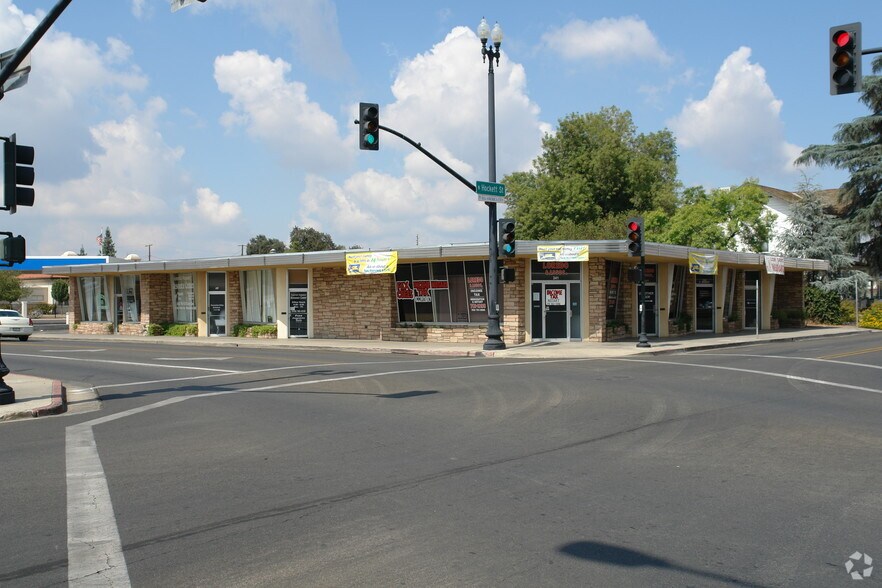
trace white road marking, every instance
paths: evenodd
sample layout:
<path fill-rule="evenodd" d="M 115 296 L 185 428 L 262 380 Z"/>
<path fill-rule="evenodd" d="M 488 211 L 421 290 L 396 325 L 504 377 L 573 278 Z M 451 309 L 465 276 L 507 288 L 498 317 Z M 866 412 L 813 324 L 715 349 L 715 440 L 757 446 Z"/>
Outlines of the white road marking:
<path fill-rule="evenodd" d="M 76 353 L 83 352 L 87 353 L 102 352 L 108 349 L 45 349 L 40 351 L 40 353 Z"/>
<path fill-rule="evenodd" d="M 213 392 L 170 398 L 148 405 L 101 417 L 67 428 L 66 441 L 68 528 L 68 576 L 70 585 L 90 585 L 129 586 L 130 582 L 107 483 L 93 435 L 94 426 L 193 399 L 249 392 L 257 392 L 275 389 L 407 374 L 472 369 L 495 368 L 528 365 L 598 361 L 599 358 L 566 359 L 511 362 L 396 370 L 386 372 L 335 377 L 291 382 L 260 387 Z M 602 358 L 612 361 L 658 364 L 740 372 L 882 394 L 882 390 L 784 374 L 739 368 L 656 360 L 621 358 Z"/>
<path fill-rule="evenodd" d="M 186 369 L 200 371 L 223 372 L 233 374 L 242 373 L 234 370 L 226 370 L 211 368 L 188 366 L 141 363 L 137 362 L 95 359 L 87 359 L 71 357 L 41 355 L 36 357 L 43 359 L 53 359 L 65 361 L 72 361 L 98 363 L 135 366 L 161 368 Z M 36 356 L 30 354 L 25 354 L 7 353 L 8 356 L 28 357 L 32 358 Z"/>
<path fill-rule="evenodd" d="M 301 369 L 308 369 L 326 367 L 332 367 L 410 363 L 426 363 L 460 361 L 467 359 L 471 360 L 475 358 L 453 358 L 410 360 L 406 362 L 399 360 L 376 362 L 345 362 L 305 365 L 295 365 L 233 372 L 237 375 L 249 375 L 268 372 Z M 179 382 L 224 377 L 230 375 L 226 373 L 160 379 L 95 386 L 85 389 L 78 389 L 73 391 L 97 389 L 105 390 L 111 388 L 118 388 L 174 382 Z"/>
<path fill-rule="evenodd" d="M 795 375 L 733 367 L 698 364 L 683 362 L 674 362 L 657 360 L 618 358 L 604 358 L 613 361 L 662 364 L 686 366 L 718 370 L 733 371 L 786 379 L 828 386 L 868 392 L 882 394 L 882 389 L 878 389 L 804 377 Z"/>
<path fill-rule="evenodd" d="M 231 357 L 159 357 L 154 359 L 158 361 L 224 361 L 232 359 Z"/>
<path fill-rule="evenodd" d="M 695 352 L 702 356 L 720 356 L 758 358 L 783 359 L 789 360 L 810 361 L 815 362 L 839 364 L 843 365 L 863 367 L 874 369 L 882 369 L 882 366 L 861 363 L 827 359 L 770 355 L 748 354 L 735 354 L 715 353 Z"/>

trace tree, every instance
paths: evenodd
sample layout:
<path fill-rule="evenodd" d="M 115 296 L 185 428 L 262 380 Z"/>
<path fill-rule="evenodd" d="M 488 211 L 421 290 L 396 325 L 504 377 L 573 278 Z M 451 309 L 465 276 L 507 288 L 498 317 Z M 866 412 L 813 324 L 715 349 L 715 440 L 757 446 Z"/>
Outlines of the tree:
<path fill-rule="evenodd" d="M 649 213 L 646 219 L 646 240 L 678 245 L 725 250 L 745 249 L 756 252 L 763 251 L 770 240 L 775 214 L 763 207 L 768 201 L 768 195 L 760 188 L 755 180 L 749 179 L 738 187 L 713 190 L 709 193 L 699 186 L 685 189 L 679 200 L 679 206 L 671 215 L 660 210 Z"/>
<path fill-rule="evenodd" d="M 345 247 L 336 245 L 331 236 L 327 233 L 321 232 L 311 227 L 299 227 L 295 226 L 291 231 L 290 236 L 289 251 L 294 252 L 302 252 L 332 250 L 342 249 Z"/>
<path fill-rule="evenodd" d="M 252 237 L 246 247 L 246 255 L 264 254 L 268 254 L 272 252 L 279 253 L 285 252 L 286 250 L 285 244 L 281 240 L 273 238 L 269 238 L 262 234 Z"/>
<path fill-rule="evenodd" d="M 792 207 L 789 222 L 789 226 L 781 236 L 780 241 L 785 254 L 796 257 L 826 260 L 830 266 L 829 272 L 809 272 L 806 277 L 809 283 L 824 290 L 835 290 L 842 296 L 853 298 L 856 284 L 862 291 L 870 277 L 863 272 L 849 271 L 855 260 L 848 252 L 848 228 L 842 220 L 824 212 L 818 186 L 804 179 L 796 191 L 800 198 Z"/>
<path fill-rule="evenodd" d="M 99 237 L 99 243 L 100 247 L 99 251 L 99 255 L 104 256 L 116 257 L 117 253 L 116 250 L 109 227 L 106 227 L 103 237 Z"/>
<path fill-rule="evenodd" d="M 76 255 L 81 256 L 86 256 L 87 254 L 83 246 L 82 244 L 79 253 Z"/>
<path fill-rule="evenodd" d="M 677 175 L 675 138 L 668 129 L 648 134 L 637 133 L 630 112 L 608 106 L 597 113 L 569 115 L 559 120 L 557 132 L 543 137 L 543 152 L 533 163 L 533 171 L 511 173 L 503 179 L 509 193 L 509 211 L 518 223 L 520 237 L 530 239 L 543 239 L 553 235 L 563 224 L 565 232 L 588 230 L 608 216 L 658 209 L 671 213 L 676 203 Z"/>
<path fill-rule="evenodd" d="M 20 272 L 8 271 L 0 271 L 0 301 L 12 303 L 26 296 L 30 292 L 27 288 L 23 286 L 18 276 Z"/>
<path fill-rule="evenodd" d="M 882 140 L 882 79 L 879 75 L 863 76 L 863 92 L 860 99 L 873 113 L 839 125 L 833 136 L 835 145 L 812 145 L 805 149 L 796 161 L 800 164 L 812 163 L 822 166 L 829 166 L 850 171 L 850 179 L 840 187 L 840 202 L 844 209 L 845 226 L 851 249 L 876 274 L 882 273 L 882 158 L 879 153 Z M 882 57 L 877 57 L 873 62 L 873 74 L 882 73 Z"/>
<path fill-rule="evenodd" d="M 65 304 L 69 299 L 69 286 L 67 280 L 58 279 L 53 281 L 51 288 L 51 297 L 55 300 L 57 304 Z"/>

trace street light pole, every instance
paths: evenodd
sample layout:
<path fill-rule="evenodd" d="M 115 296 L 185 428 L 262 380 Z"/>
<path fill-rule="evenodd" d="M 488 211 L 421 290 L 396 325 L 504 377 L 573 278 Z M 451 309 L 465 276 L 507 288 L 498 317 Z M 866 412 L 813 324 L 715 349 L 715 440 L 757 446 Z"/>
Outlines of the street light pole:
<path fill-rule="evenodd" d="M 500 50 L 503 34 L 500 26 L 497 22 L 491 31 L 486 19 L 482 18 L 477 30 L 482 46 L 482 61 L 489 62 L 488 77 L 488 164 L 489 182 L 496 183 L 495 111 L 494 60 L 499 64 Z M 497 218 L 497 206 L 495 202 L 486 202 L 489 210 L 489 252 L 488 323 L 486 334 L 487 338 L 483 346 L 483 350 L 500 350 L 506 348 L 500 326 L 498 299 L 499 274 L 498 267 Z M 488 49 L 487 40 L 492 39 L 492 45 Z"/>

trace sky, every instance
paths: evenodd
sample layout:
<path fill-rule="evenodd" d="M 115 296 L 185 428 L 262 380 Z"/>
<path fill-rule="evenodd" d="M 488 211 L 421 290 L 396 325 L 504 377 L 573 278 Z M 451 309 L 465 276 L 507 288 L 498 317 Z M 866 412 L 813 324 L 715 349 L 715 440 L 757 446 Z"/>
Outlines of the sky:
<path fill-rule="evenodd" d="M 596 112 L 607 105 L 630 111 L 639 133 L 671 129 L 677 140 L 679 178 L 684 186 L 720 187 L 738 184 L 749 178 L 780 189 L 794 190 L 805 175 L 824 188 L 836 188 L 848 177 L 840 170 L 795 167 L 792 160 L 809 144 L 830 144 L 837 125 L 868 113 L 855 95 L 829 96 L 828 33 L 830 26 L 861 21 L 865 47 L 882 47 L 882 3 L 869 0 L 839 3 L 813 1 L 666 2 L 621 0 L 615 3 L 509 1 L 485 13 L 472 2 L 207 0 L 171 13 L 169 0 L 73 1 L 33 51 L 28 83 L 0 99 L 0 134 L 36 148 L 36 204 L 4 217 L 0 229 L 26 236 L 29 256 L 98 251 L 97 237 L 110 227 L 119 257 L 134 254 L 155 260 L 239 255 L 251 237 L 261 234 L 287 242 L 293 226 L 312 227 L 330 234 L 339 245 L 377 249 L 487 241 L 487 207 L 467 188 L 402 140 L 381 131 L 379 151 L 358 150 L 358 102 L 378 102 L 381 123 L 412 138 L 471 181 L 488 179 L 488 71 L 475 30 L 482 17 L 504 29 L 499 66 L 494 67 L 497 181 L 513 171 L 529 171 L 544 138 L 567 114 Z M 18 47 L 56 1 L 0 0 L 0 52 Z"/>

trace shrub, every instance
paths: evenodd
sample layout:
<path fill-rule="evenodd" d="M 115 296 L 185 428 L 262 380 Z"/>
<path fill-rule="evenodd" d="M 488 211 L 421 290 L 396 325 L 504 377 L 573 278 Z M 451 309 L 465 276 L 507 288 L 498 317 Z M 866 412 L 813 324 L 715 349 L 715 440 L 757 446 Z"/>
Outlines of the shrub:
<path fill-rule="evenodd" d="M 169 323 L 161 325 L 166 336 L 176 336 L 180 337 L 187 336 L 196 336 L 198 332 L 198 327 L 196 323 Z"/>
<path fill-rule="evenodd" d="M 676 323 L 678 330 L 683 331 L 692 331 L 692 316 L 687 313 L 682 313 L 676 318 Z"/>
<path fill-rule="evenodd" d="M 263 336 L 277 336 L 278 333 L 276 325 L 252 325 L 240 324 L 234 326 L 232 330 L 231 335 L 235 337 L 248 337 L 255 338 Z"/>
<path fill-rule="evenodd" d="M 872 306 L 861 313 L 859 325 L 860 327 L 876 329 L 882 329 L 882 302 L 874 302 Z"/>
<path fill-rule="evenodd" d="M 855 320 L 855 305 L 853 300 L 841 300 L 840 305 L 841 318 L 841 322 L 847 324 L 854 324 Z"/>
<path fill-rule="evenodd" d="M 162 325 L 154 323 L 148 323 L 146 326 L 146 332 L 148 336 L 161 336 L 165 333 Z"/>
<path fill-rule="evenodd" d="M 842 308 L 840 305 L 840 296 L 835 290 L 823 290 L 814 286 L 807 286 L 805 290 L 805 312 L 806 318 L 816 323 L 829 324 L 841 324 L 846 321 L 842 315 Z"/>

